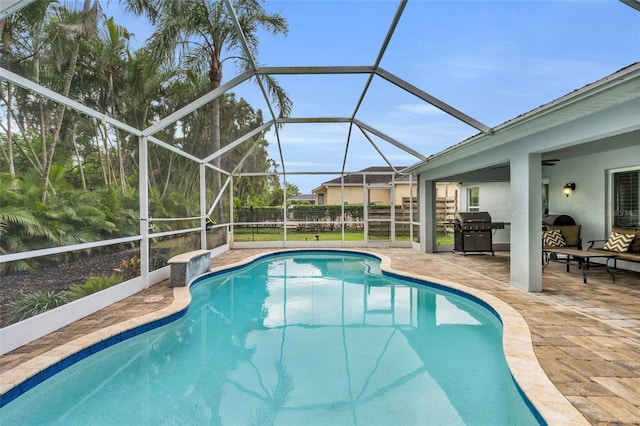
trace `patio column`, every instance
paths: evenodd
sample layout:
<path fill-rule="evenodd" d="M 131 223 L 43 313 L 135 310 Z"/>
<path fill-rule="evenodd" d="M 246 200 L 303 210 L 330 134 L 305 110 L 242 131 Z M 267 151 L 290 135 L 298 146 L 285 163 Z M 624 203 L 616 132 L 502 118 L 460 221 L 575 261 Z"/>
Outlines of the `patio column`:
<path fill-rule="evenodd" d="M 427 253 L 434 253 L 437 247 L 436 242 L 436 185 L 434 180 L 423 180 L 420 176 L 419 193 L 418 201 L 419 203 L 420 243 L 420 251 Z"/>
<path fill-rule="evenodd" d="M 199 166 L 200 174 L 199 172 L 200 180 L 200 224 L 201 228 L 200 235 L 200 247 L 203 251 L 207 249 L 207 237 L 206 196 L 206 167 L 204 163 L 201 163 Z"/>
<path fill-rule="evenodd" d="M 511 251 L 510 262 L 510 282 L 512 286 L 532 292 L 542 292 L 542 279 L 541 256 L 542 245 L 541 240 L 542 179 L 541 154 L 519 153 L 511 158 L 511 226 L 510 247 Z"/>
<path fill-rule="evenodd" d="M 149 223 L 148 176 L 148 150 L 147 137 L 141 135 L 139 138 L 139 204 L 140 226 L 140 272 L 145 288 L 150 287 L 149 276 L 150 242 L 149 239 Z"/>

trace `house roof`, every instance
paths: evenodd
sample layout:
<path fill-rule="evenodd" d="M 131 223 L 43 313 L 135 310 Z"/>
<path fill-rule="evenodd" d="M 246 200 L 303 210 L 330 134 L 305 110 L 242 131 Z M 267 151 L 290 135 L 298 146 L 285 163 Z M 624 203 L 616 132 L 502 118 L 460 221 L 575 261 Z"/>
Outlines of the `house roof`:
<path fill-rule="evenodd" d="M 415 164 L 403 170 L 404 173 L 415 173 L 453 161 L 474 153 L 484 151 L 551 128 L 605 109 L 636 99 L 640 98 L 640 62 L 636 62 L 607 76 L 526 113 L 522 114 L 495 127 L 491 134 L 480 133 L 430 156 L 424 161 Z"/>
<path fill-rule="evenodd" d="M 372 166 L 353 173 L 345 174 L 344 177 L 344 186 L 362 186 L 366 175 L 366 184 L 385 184 L 390 183 L 393 179 L 396 183 L 409 182 L 410 176 L 395 173 L 393 168 L 385 166 Z M 333 186 L 341 186 L 343 179 L 339 177 L 328 181 L 322 182 L 321 185 L 313 190 L 315 192 L 322 187 Z M 407 167 L 400 167 L 396 169 L 403 169 Z"/>

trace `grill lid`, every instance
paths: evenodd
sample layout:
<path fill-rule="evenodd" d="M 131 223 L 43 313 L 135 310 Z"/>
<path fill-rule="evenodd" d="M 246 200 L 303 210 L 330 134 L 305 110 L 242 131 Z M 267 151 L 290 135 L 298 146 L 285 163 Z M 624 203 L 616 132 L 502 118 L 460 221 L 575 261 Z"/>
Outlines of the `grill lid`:
<path fill-rule="evenodd" d="M 571 225 L 576 225 L 575 220 L 570 216 L 562 214 L 557 215 L 547 215 L 543 216 L 543 220 L 542 221 L 544 225 L 556 225 L 560 226 Z"/>
<path fill-rule="evenodd" d="M 488 212 L 457 212 L 456 215 L 456 221 L 463 223 L 491 223 L 492 221 L 491 217 Z"/>

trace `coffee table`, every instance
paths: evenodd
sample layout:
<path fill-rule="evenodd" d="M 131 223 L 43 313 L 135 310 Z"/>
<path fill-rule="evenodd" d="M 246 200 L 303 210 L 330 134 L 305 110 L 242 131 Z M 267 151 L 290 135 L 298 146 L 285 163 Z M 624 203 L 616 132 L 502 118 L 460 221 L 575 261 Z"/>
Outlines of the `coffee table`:
<path fill-rule="evenodd" d="M 613 282 L 615 282 L 615 277 L 609 269 L 608 265 L 609 259 L 614 259 L 619 256 L 615 254 L 599 253 L 573 249 L 564 249 L 560 247 L 558 248 L 546 248 L 543 250 L 545 261 L 543 267 L 543 271 L 550 261 L 566 263 L 566 271 L 569 272 L 570 268 L 570 261 L 577 261 L 579 266 L 582 270 L 583 278 L 583 282 L 587 284 L 587 271 L 592 267 L 604 267 L 612 278 Z M 590 263 L 590 260 L 595 258 L 600 258 L 604 259 L 604 263 Z M 565 257 L 552 259 L 551 254 L 561 255 Z"/>

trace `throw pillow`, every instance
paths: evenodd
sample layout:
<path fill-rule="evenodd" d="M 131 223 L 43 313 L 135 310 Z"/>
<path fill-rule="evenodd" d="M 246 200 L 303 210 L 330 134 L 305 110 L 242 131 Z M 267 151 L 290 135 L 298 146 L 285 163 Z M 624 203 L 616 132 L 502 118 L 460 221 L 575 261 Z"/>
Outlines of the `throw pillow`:
<path fill-rule="evenodd" d="M 552 230 L 556 229 L 560 231 L 565 241 L 566 246 L 581 246 L 581 240 L 580 236 L 581 230 L 581 225 L 547 225 L 547 230 L 551 231 Z"/>
<path fill-rule="evenodd" d="M 634 253 L 640 253 L 640 228 L 635 229 L 631 228 L 627 228 L 615 226 L 611 227 L 611 232 L 615 232 L 623 234 L 630 234 L 635 233 L 635 237 L 631 243 L 628 251 Z"/>
<path fill-rule="evenodd" d="M 543 231 L 543 238 L 544 246 L 553 247 L 562 247 L 567 245 L 560 231 L 556 229 L 549 231 Z"/>
<path fill-rule="evenodd" d="M 608 241 L 604 244 L 603 249 L 616 252 L 626 252 L 635 236 L 635 234 L 624 234 L 615 232 L 611 232 L 611 234 Z"/>

